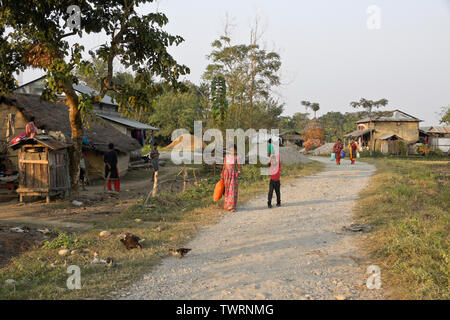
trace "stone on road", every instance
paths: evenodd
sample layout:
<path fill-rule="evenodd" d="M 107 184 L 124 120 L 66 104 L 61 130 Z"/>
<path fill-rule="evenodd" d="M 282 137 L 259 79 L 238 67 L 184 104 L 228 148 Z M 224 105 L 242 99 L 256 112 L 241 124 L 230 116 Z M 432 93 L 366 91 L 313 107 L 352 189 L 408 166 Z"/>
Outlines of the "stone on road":
<path fill-rule="evenodd" d="M 352 223 L 352 208 L 361 190 L 366 187 L 375 168 L 370 164 L 359 162 L 352 167 L 346 159 L 341 166 L 337 166 L 327 158 L 312 158 L 327 165 L 321 173 L 307 177 L 299 177 L 282 184 L 282 208 L 267 209 L 267 194 L 262 194 L 240 207 L 236 213 L 226 215 L 215 225 L 206 227 L 186 246 L 193 249 L 183 260 L 173 257 L 164 258 L 160 265 L 126 290 L 126 294 L 121 299 L 265 299 L 375 299 L 381 297 L 382 290 L 368 290 L 365 284 L 367 278 L 366 269 L 370 263 L 358 245 L 366 234 L 345 232 L 341 228 Z"/>

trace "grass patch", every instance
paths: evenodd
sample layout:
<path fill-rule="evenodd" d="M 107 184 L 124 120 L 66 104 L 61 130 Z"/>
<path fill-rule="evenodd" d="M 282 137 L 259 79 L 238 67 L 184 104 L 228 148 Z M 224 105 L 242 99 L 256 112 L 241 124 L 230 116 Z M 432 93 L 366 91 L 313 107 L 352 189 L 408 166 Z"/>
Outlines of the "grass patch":
<path fill-rule="evenodd" d="M 370 235 L 364 245 L 382 269 L 383 285 L 387 290 L 387 298 L 396 299 L 450 299 L 449 284 L 450 275 L 449 262 L 450 206 L 450 161 L 420 161 L 396 159 L 372 159 L 367 161 L 376 165 L 377 171 L 371 181 L 370 187 L 361 194 L 362 198 L 356 207 L 356 213 L 361 222 L 373 225 L 376 229 Z"/>
<path fill-rule="evenodd" d="M 152 199 L 147 207 L 142 206 L 142 198 L 121 213 L 109 220 L 97 223 L 95 229 L 74 234 L 64 234 L 12 259 L 8 265 L 0 270 L 0 299 L 63 299 L 108 298 L 113 293 L 137 280 L 165 257 L 169 248 L 176 248 L 184 245 L 195 236 L 200 227 L 217 222 L 221 215 L 226 214 L 222 209 L 222 203 L 213 203 L 212 198 L 213 189 L 219 178 L 219 172 L 215 176 L 210 172 L 200 172 L 198 186 L 190 188 L 183 193 L 163 193 Z M 243 166 L 242 177 L 239 188 L 239 204 L 253 197 L 255 193 L 268 190 L 268 177 L 260 175 L 259 167 L 254 166 Z M 282 181 L 287 181 L 298 175 L 310 175 L 322 170 L 323 164 L 315 162 L 304 165 L 283 166 Z M 142 252 L 135 250 L 127 251 L 116 236 L 123 232 L 131 232 L 144 239 Z M 65 284 L 69 275 L 66 271 L 69 265 L 78 265 L 81 270 L 82 290 L 68 290 Z M 108 267 L 102 264 L 91 264 L 94 251 L 103 259 L 110 257 L 118 264 L 114 267 Z M 63 257 L 58 255 L 59 248 L 82 249 L 90 249 L 92 253 L 80 253 Z M 105 238 L 99 237 L 98 233 L 103 230 L 109 230 L 113 234 Z M 15 288 L 5 284 L 5 279 L 13 279 L 17 281 Z M 136 223 L 136 218 L 143 221 Z"/>

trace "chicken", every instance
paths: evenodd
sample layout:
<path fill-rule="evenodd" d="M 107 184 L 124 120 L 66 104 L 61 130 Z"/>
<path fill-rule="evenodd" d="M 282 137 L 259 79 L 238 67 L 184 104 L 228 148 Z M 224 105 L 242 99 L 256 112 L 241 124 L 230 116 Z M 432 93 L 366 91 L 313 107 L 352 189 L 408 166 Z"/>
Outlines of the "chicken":
<path fill-rule="evenodd" d="M 185 248 L 181 248 L 176 250 L 172 249 L 169 249 L 169 254 L 180 256 L 180 260 L 182 257 L 183 259 L 185 255 L 193 249 Z"/>
<path fill-rule="evenodd" d="M 139 243 L 143 241 L 138 237 L 129 233 L 126 234 L 119 240 L 123 243 L 127 249 L 127 250 L 131 250 L 132 249 L 137 248 L 140 250 L 142 250 L 142 245 Z"/>

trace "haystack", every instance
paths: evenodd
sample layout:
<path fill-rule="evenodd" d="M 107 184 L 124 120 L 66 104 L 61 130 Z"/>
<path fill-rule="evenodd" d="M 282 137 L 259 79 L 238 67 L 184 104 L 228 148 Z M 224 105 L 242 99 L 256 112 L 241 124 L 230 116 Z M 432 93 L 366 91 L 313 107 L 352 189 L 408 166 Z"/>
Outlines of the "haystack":
<path fill-rule="evenodd" d="M 206 145 L 202 140 L 201 138 L 194 139 L 196 138 L 192 135 L 190 134 L 186 134 L 179 137 L 169 145 L 165 149 L 172 150 L 176 147 L 180 148 L 180 150 L 189 151 L 195 151 L 205 149 Z"/>

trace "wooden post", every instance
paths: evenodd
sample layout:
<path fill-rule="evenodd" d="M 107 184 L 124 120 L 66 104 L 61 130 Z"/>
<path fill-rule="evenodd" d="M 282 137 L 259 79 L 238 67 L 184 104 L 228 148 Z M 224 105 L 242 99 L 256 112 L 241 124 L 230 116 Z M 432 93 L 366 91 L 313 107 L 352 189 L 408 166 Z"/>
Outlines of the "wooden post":
<path fill-rule="evenodd" d="M 153 178 L 154 182 L 153 185 L 153 189 L 149 191 L 149 192 L 144 203 L 144 206 L 147 206 L 148 202 L 151 196 L 152 197 L 156 197 L 157 193 L 158 177 L 158 172 L 156 171 L 155 170 Z"/>
<path fill-rule="evenodd" d="M 185 192 L 187 185 L 188 171 L 186 167 L 185 169 L 184 176 L 183 181 L 184 179 L 183 192 Z"/>
<path fill-rule="evenodd" d="M 158 179 L 158 171 L 155 171 L 154 174 L 154 182 L 153 186 L 152 197 L 155 197 L 157 193 Z"/>

